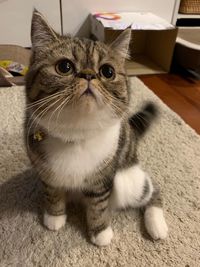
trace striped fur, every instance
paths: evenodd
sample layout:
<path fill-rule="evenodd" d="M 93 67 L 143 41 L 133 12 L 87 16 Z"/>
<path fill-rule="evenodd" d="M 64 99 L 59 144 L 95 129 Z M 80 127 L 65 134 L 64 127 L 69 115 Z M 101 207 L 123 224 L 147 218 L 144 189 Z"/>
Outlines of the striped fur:
<path fill-rule="evenodd" d="M 26 81 L 27 106 L 25 130 L 26 134 L 27 152 L 42 181 L 44 189 L 44 223 L 50 230 L 57 230 L 65 224 L 66 196 L 71 192 L 81 193 L 86 207 L 88 233 L 93 243 L 100 246 L 108 245 L 113 237 L 113 233 L 110 224 L 110 209 L 130 206 L 134 207 L 147 206 L 149 212 L 146 216 L 147 228 L 152 233 L 152 221 L 148 214 L 153 214 L 155 223 L 159 229 L 158 233 L 153 233 L 152 237 L 161 238 L 165 236 L 156 218 L 163 216 L 160 212 L 148 208 L 161 205 L 160 196 L 154 188 L 150 178 L 138 167 L 137 150 L 137 140 L 149 126 L 151 120 L 156 113 L 154 106 L 150 103 L 140 112 L 129 119 L 128 112 L 130 94 L 124 67 L 124 62 L 130 39 L 130 29 L 126 30 L 113 44 L 107 45 L 100 42 L 83 39 L 73 38 L 69 36 L 60 36 L 53 31 L 40 13 L 35 10 L 32 21 L 32 34 L 33 52 L 28 75 Z M 58 63 L 64 58 L 70 65 L 70 72 L 66 75 L 58 71 Z M 104 64 L 109 65 L 109 73 L 113 74 L 110 79 L 102 74 L 101 69 Z M 107 76 L 107 66 L 104 70 Z M 160 216 L 154 215 L 158 212 Z"/>
<path fill-rule="evenodd" d="M 141 110 L 133 115 L 129 120 L 130 125 L 133 127 L 137 135 L 141 136 L 145 134 L 149 127 L 150 127 L 152 120 L 156 118 L 158 114 L 158 111 L 156 107 L 153 103 L 149 102 L 141 109 Z"/>

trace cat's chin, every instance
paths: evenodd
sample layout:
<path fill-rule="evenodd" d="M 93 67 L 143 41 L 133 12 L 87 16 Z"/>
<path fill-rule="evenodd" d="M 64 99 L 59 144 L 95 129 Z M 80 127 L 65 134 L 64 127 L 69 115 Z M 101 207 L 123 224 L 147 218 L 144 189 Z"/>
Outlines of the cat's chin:
<path fill-rule="evenodd" d="M 82 120 L 86 120 L 91 118 L 91 116 L 94 117 L 96 113 L 97 117 L 98 115 L 98 113 L 110 113 L 105 105 L 105 104 L 98 100 L 95 96 L 86 94 L 84 94 L 75 102 L 65 107 L 62 111 L 62 115 L 61 115 L 64 119 L 64 121 L 67 121 L 72 119 L 76 121 L 78 116 L 78 121 L 82 116 Z"/>
<path fill-rule="evenodd" d="M 85 113 L 92 113 L 98 110 L 101 110 L 104 106 L 104 105 L 101 100 L 100 100 L 98 96 L 97 96 L 91 92 L 86 90 L 85 93 L 83 93 L 77 102 L 77 105 L 73 107 Z"/>
<path fill-rule="evenodd" d="M 78 102 L 77 105 L 84 104 L 88 105 L 89 104 L 93 103 L 97 104 L 97 99 L 95 95 L 91 93 L 87 93 L 87 92 L 81 95 L 83 96 L 80 97 Z"/>
<path fill-rule="evenodd" d="M 99 107 L 94 99 L 88 99 L 93 97 L 83 97 L 86 99 L 82 99 L 79 104 L 77 108 L 77 112 L 81 113 L 83 116 L 83 113 L 85 117 L 88 116 L 92 115 L 93 113 L 97 113 L 100 109 L 100 107 Z"/>

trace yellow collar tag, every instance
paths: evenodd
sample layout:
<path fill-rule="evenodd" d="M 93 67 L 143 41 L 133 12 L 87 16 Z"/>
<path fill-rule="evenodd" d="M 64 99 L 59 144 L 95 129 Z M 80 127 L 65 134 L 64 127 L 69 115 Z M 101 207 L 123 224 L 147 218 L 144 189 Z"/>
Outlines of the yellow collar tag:
<path fill-rule="evenodd" d="M 44 138 L 44 133 L 40 131 L 36 131 L 38 132 L 34 133 L 33 137 L 34 139 L 35 140 L 39 142 L 43 140 Z"/>

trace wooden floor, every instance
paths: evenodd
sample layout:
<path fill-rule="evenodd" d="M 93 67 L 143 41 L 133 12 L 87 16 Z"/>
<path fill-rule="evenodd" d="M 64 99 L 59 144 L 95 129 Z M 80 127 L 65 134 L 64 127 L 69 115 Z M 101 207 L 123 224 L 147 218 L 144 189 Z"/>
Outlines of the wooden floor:
<path fill-rule="evenodd" d="M 156 75 L 145 75 L 139 77 L 146 85 L 173 110 L 181 116 L 187 124 L 188 124 L 200 134 L 200 81 L 189 78 L 184 78 L 179 75 L 175 74 L 160 74 Z"/>

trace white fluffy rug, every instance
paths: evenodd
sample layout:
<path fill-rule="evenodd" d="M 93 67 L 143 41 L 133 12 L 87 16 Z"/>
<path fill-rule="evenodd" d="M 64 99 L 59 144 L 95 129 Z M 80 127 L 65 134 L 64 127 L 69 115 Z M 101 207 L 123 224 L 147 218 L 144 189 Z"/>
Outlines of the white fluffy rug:
<path fill-rule="evenodd" d="M 112 223 L 115 234 L 114 240 L 110 246 L 103 248 L 97 248 L 86 241 L 84 214 L 80 207 L 73 207 L 69 209 L 68 222 L 65 228 L 57 232 L 48 231 L 41 225 L 40 192 L 40 184 L 34 174 L 30 169 L 30 164 L 25 152 L 23 136 L 24 92 L 24 87 L 0 88 L 0 217 L 0 266 L 17 266 L 21 267 L 40 266 L 59 266 L 89 267 L 98 266 L 122 266 L 126 267 L 141 266 L 184 266 L 191 267 L 200 265 L 200 137 L 163 103 L 137 78 L 131 78 L 134 108 L 140 106 L 144 100 L 152 100 L 158 103 L 161 110 L 161 117 L 141 143 L 139 154 L 142 164 L 161 186 L 165 201 L 165 212 L 170 231 L 169 237 L 164 241 L 155 242 L 149 239 L 144 229 L 143 221 L 139 211 L 128 210 L 114 215 Z"/>

